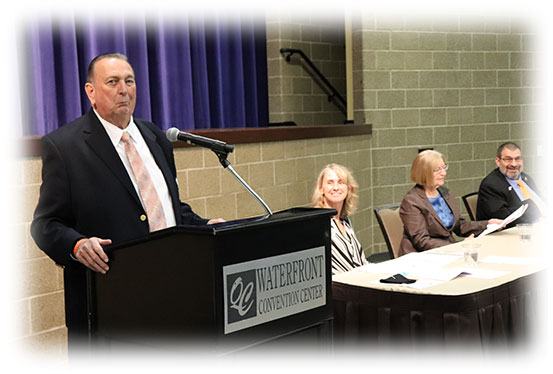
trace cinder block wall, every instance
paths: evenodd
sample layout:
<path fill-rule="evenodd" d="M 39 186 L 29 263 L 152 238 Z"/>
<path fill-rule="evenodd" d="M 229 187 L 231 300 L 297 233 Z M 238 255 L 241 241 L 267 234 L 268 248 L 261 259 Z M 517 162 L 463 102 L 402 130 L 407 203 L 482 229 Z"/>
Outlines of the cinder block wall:
<path fill-rule="evenodd" d="M 13 274 L 16 278 L 14 284 L 15 300 L 11 301 L 14 308 L 16 342 L 24 349 L 39 352 L 47 352 L 55 357 L 64 358 L 67 352 L 64 305 L 63 280 L 63 271 L 41 251 L 37 247 L 29 234 L 32 215 L 38 199 L 41 177 L 41 160 L 36 158 L 30 158 L 17 161 L 14 185 L 14 196 L 18 197 L 15 224 L 17 250 L 13 252 L 15 263 Z"/>
<path fill-rule="evenodd" d="M 538 177 L 539 149 L 545 146 L 543 140 L 539 141 L 539 124 L 536 117 L 539 89 L 537 76 L 538 54 L 535 31 L 529 21 L 510 17 L 493 18 L 445 14 L 428 18 L 377 15 L 364 11 L 355 15 L 353 39 L 355 123 L 373 123 L 371 177 L 371 207 L 401 202 L 403 196 L 413 185 L 409 178 L 411 163 L 420 148 L 433 148 L 446 156 L 449 166 L 446 184 L 458 198 L 461 207 L 460 196 L 477 190 L 481 179 L 495 167 L 494 159 L 497 146 L 506 140 L 514 140 L 522 146 L 525 159 L 525 169 Z M 362 242 L 376 252 L 386 250 L 376 219 L 372 219 L 373 235 Z"/>
<path fill-rule="evenodd" d="M 349 165 L 355 174 L 366 175 L 369 167 L 364 161 L 369 155 L 369 136 L 351 137 L 313 139 L 238 145 L 235 152 L 230 155 L 229 160 L 235 169 L 259 195 L 274 212 L 296 206 L 310 206 L 314 184 L 320 170 L 329 162 L 338 162 Z M 197 213 L 205 217 L 221 217 L 228 220 L 265 214 L 264 209 L 257 201 L 236 179 L 228 170 L 222 168 L 214 154 L 207 150 L 199 151 L 195 149 L 181 149 L 176 152 L 176 158 L 181 198 L 190 204 Z M 367 213 L 368 204 L 359 206 L 358 216 Z"/>
<path fill-rule="evenodd" d="M 280 52 L 281 48 L 301 49 L 325 77 L 336 89 L 342 97 L 346 99 L 345 44 L 344 13 L 325 16 L 318 14 L 300 14 L 292 9 L 284 11 L 277 11 L 266 15 L 267 29 L 267 45 L 269 92 L 270 122 L 294 121 L 301 126 L 314 126 L 345 123 L 346 117 L 334 103 L 328 100 L 328 90 L 320 83 L 320 79 L 311 77 L 311 71 L 297 53 L 293 55 L 288 63 Z"/>

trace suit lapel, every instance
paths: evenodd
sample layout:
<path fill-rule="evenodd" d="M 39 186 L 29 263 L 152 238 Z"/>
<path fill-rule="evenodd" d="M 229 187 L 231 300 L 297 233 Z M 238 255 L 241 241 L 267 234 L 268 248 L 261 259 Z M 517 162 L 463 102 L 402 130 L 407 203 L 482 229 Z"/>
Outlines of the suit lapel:
<path fill-rule="evenodd" d="M 426 195 L 424 188 L 424 187 L 420 186 L 419 188 L 418 186 L 417 192 L 422 201 L 429 213 L 434 219 L 445 231 L 449 231 L 444 225 L 438 214 L 435 210 L 430 201 Z"/>
<path fill-rule="evenodd" d="M 86 143 L 90 146 L 93 152 L 103 161 L 105 165 L 122 185 L 125 187 L 139 205 L 142 205 L 129 176 L 120 158 L 104 128 L 103 127 L 92 110 L 87 113 L 89 119 L 88 126 L 83 130 Z"/>
<path fill-rule="evenodd" d="M 523 171 L 521 174 L 521 177 L 526 184 L 539 196 L 539 191 L 533 180 L 525 173 Z"/>
<path fill-rule="evenodd" d="M 451 199 L 451 195 L 443 188 L 441 187 L 438 189 L 440 194 L 443 198 L 450 210 L 454 217 L 454 221 L 451 229 L 448 229 L 444 224 L 442 220 L 432 205 L 432 204 L 426 195 L 424 188 L 420 188 L 418 193 L 423 200 L 425 205 L 430 213 L 434 219 L 440 226 L 444 230 L 449 233 L 455 226 L 458 218 L 456 214 L 455 210 L 452 205 Z"/>
<path fill-rule="evenodd" d="M 515 204 L 520 201 L 520 199 L 517 194 L 516 192 L 506 179 L 506 178 L 500 171 L 498 167 L 495 171 L 502 186 L 507 192 L 506 192 L 508 204 L 511 205 Z"/>

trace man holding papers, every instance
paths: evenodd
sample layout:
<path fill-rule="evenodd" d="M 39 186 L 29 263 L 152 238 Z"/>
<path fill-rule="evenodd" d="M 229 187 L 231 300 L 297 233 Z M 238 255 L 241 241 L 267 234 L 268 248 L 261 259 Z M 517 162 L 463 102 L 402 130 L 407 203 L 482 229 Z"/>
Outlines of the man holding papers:
<path fill-rule="evenodd" d="M 506 226 L 511 227 L 519 223 L 531 223 L 537 221 L 541 214 L 540 206 L 544 205 L 538 194 L 536 185 L 530 177 L 523 172 L 523 160 L 519 146 L 512 142 L 506 142 L 499 146 L 497 152 L 495 160 L 497 168 L 484 178 L 480 185 L 478 193 L 477 212 L 477 220 L 484 220 L 492 218 L 506 218 L 518 209 L 524 204 L 528 205 L 527 209 L 521 217 Z"/>

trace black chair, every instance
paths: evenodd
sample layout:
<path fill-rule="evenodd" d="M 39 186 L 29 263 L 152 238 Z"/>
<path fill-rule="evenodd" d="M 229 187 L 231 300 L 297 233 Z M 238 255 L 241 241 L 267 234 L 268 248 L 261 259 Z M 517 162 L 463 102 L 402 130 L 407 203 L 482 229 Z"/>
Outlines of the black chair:
<path fill-rule="evenodd" d="M 478 192 L 473 192 L 462 196 L 462 199 L 468 214 L 471 221 L 475 221 L 476 219 L 477 208 Z"/>
<path fill-rule="evenodd" d="M 389 252 L 377 252 L 379 253 L 374 253 L 370 255 L 367 257 L 367 261 L 370 263 L 378 263 L 386 261 L 391 259 Z"/>
<path fill-rule="evenodd" d="M 388 248 L 389 256 L 391 259 L 399 257 L 397 255 L 403 235 L 403 224 L 399 215 L 399 204 L 390 204 L 378 208 L 374 210 L 378 222 Z"/>

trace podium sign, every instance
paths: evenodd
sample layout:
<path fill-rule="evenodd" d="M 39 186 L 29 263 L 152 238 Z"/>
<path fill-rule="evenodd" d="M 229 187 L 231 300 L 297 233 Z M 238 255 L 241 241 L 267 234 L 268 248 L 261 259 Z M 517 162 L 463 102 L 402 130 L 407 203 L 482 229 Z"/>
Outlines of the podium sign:
<path fill-rule="evenodd" d="M 322 306 L 326 304 L 326 289 L 325 246 L 291 253 L 227 266 L 223 267 L 225 316 L 224 333 L 228 334 L 239 330 Z"/>
<path fill-rule="evenodd" d="M 110 258 L 110 270 L 104 275 L 90 271 L 88 282 L 89 331 L 92 344 L 119 342 L 151 346 L 169 342 L 201 342 L 219 352 L 245 348 L 295 335 L 303 335 L 315 345 L 330 345 L 332 341 L 332 315 L 330 219 L 336 212 L 330 209 L 294 208 L 264 217 L 235 221 L 209 226 L 178 226 L 155 232 L 143 238 L 106 247 L 106 252 Z"/>

